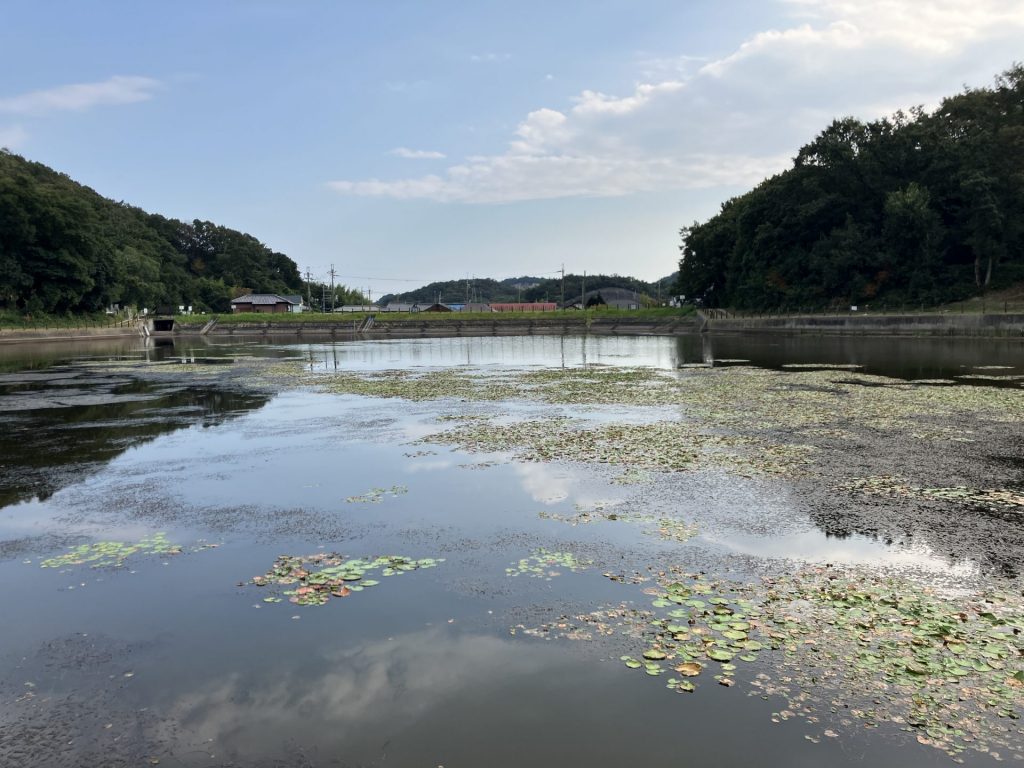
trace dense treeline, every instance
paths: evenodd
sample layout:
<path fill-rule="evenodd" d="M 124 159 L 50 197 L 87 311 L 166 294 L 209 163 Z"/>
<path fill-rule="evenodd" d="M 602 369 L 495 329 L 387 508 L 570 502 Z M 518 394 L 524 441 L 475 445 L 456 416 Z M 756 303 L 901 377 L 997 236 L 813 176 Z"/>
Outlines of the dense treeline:
<path fill-rule="evenodd" d="M 547 301 L 560 302 L 562 297 L 562 277 L 551 278 L 525 277 L 510 278 L 499 281 L 487 278 L 435 282 L 414 290 L 399 294 L 391 294 L 381 297 L 381 302 L 423 302 L 440 300 L 444 303 L 464 302 L 468 300 L 475 302 L 526 302 Z M 566 302 L 580 298 L 584 286 L 589 291 L 605 288 L 623 288 L 645 296 L 657 297 L 659 290 L 658 282 L 648 283 L 632 277 L 616 275 L 586 275 L 566 274 L 564 287 Z M 665 280 L 661 291 L 667 295 L 672 288 L 672 281 Z"/>
<path fill-rule="evenodd" d="M 0 306 L 26 313 L 40 312 L 52 314 L 96 311 L 115 303 L 153 308 L 158 305 L 190 305 L 202 310 L 227 311 L 231 298 L 247 290 L 300 294 L 302 283 L 296 264 L 285 255 L 273 251 L 249 235 L 198 219 L 190 224 L 160 216 L 106 198 L 41 164 L 0 149 Z"/>
<path fill-rule="evenodd" d="M 970 89 L 944 100 L 933 113 L 915 109 L 867 124 L 851 118 L 836 121 L 797 154 L 792 168 L 765 181 L 750 192 L 726 202 L 717 216 L 684 229 L 678 289 L 681 294 L 709 305 L 749 309 L 792 309 L 852 303 L 941 303 L 1024 280 L 1024 67 L 1015 66 L 997 79 L 991 88 Z"/>

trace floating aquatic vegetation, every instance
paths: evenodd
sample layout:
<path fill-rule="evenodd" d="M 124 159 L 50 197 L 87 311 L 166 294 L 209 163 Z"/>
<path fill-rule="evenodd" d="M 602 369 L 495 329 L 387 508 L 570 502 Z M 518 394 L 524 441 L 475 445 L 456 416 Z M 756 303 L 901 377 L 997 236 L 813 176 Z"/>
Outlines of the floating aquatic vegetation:
<path fill-rule="evenodd" d="M 764 645 L 753 636 L 758 609 L 754 601 L 737 589 L 720 582 L 710 581 L 700 574 L 679 574 L 679 578 L 669 581 L 660 588 L 648 588 L 643 591 L 656 597 L 651 606 L 660 610 L 647 620 L 642 632 L 646 647 L 641 664 L 648 675 L 657 676 L 666 671 L 665 666 L 686 678 L 695 678 L 709 668 L 716 682 L 731 687 L 738 662 L 750 663 L 756 661 Z M 694 682 L 670 677 L 666 686 L 677 692 L 691 693 L 697 688 Z"/>
<path fill-rule="evenodd" d="M 922 499 L 937 499 L 972 506 L 981 506 L 991 509 L 1024 508 L 1024 493 L 1015 490 L 1003 489 L 989 489 L 985 490 L 973 489 L 963 486 L 928 488 L 911 486 L 899 478 L 891 476 L 879 476 L 854 480 L 841 487 L 846 489 L 855 490 L 874 495 Z"/>
<path fill-rule="evenodd" d="M 540 578 L 548 580 L 561 575 L 562 571 L 578 572 L 584 570 L 592 565 L 591 561 L 578 559 L 573 553 L 552 551 L 540 547 L 527 557 L 519 560 L 516 564 L 506 569 L 506 576 L 518 576 L 523 575 L 534 578 Z"/>
<path fill-rule="evenodd" d="M 782 656 L 778 674 L 753 681 L 757 690 L 789 697 L 791 709 L 809 720 L 842 709 L 866 725 L 890 721 L 915 734 L 919 742 L 940 748 L 954 756 L 968 749 L 983 751 L 1019 744 L 1024 664 L 1024 601 L 1019 594 L 949 600 L 909 582 L 821 567 L 767 581 L 760 587 L 766 596 L 759 620 L 761 633 Z"/>
<path fill-rule="evenodd" d="M 635 485 L 649 482 L 654 478 L 649 471 L 631 468 L 628 468 L 610 481 L 617 485 Z"/>
<path fill-rule="evenodd" d="M 179 555 L 182 551 L 182 546 L 168 542 L 165 533 L 157 533 L 136 543 L 112 541 L 104 541 L 81 545 L 60 556 L 44 560 L 39 564 L 45 568 L 60 568 L 68 566 L 88 564 L 95 568 L 106 567 L 121 567 L 128 558 L 138 554 L 167 555 Z M 204 545 L 204 549 L 216 545 Z"/>
<path fill-rule="evenodd" d="M 596 636 L 614 636 L 620 634 L 625 626 L 641 626 L 649 614 L 626 604 L 598 610 L 589 613 L 576 616 L 563 615 L 551 622 L 544 623 L 534 627 L 528 627 L 523 624 L 517 624 L 509 630 L 510 635 L 523 635 L 529 637 L 543 639 L 592 640 Z"/>
<path fill-rule="evenodd" d="M 634 472 L 695 465 L 686 452 L 699 454 L 718 450 L 712 441 L 751 439 L 749 455 L 764 454 L 757 443 L 773 446 L 779 441 L 760 437 L 764 433 L 787 436 L 786 442 L 799 442 L 799 436 L 852 439 L 865 430 L 909 436 L 924 441 L 960 441 L 975 439 L 964 435 L 957 422 L 1024 423 L 1024 398 L 1016 388 L 971 386 L 935 386 L 855 372 L 847 366 L 813 366 L 770 370 L 738 365 L 667 372 L 648 368 L 586 367 L 561 369 L 493 371 L 485 374 L 455 370 L 420 372 L 404 370 L 355 373 L 299 374 L 292 363 L 292 379 L 327 391 L 418 400 L 452 398 L 467 400 L 525 400 L 567 405 L 676 406 L 683 408 L 681 424 L 663 436 L 675 444 L 663 462 L 644 461 L 634 466 L 626 459 L 620 463 L 628 469 L 619 482 L 630 483 L 638 477 Z M 520 428 L 488 424 L 477 415 L 441 417 L 458 425 L 446 442 L 457 444 L 456 438 L 474 437 L 473 431 L 497 430 L 495 440 L 487 441 L 495 451 L 514 446 Z M 801 469 L 807 456 L 782 456 L 782 474 Z M 525 451 L 537 460 L 547 459 L 540 436 Z M 779 472 L 779 459 L 768 452 L 759 471 Z M 568 437 L 558 420 L 549 420 L 546 425 Z M 603 460 L 586 450 L 580 460 Z M 737 466 L 723 465 L 744 473 L 743 461 Z M 555 458 L 572 451 L 561 448 Z M 806 446 L 793 446 L 798 451 L 807 452 Z M 636 424 L 621 427 L 636 431 Z"/>
<path fill-rule="evenodd" d="M 450 398 L 465 400 L 501 400 L 513 398 L 519 389 L 511 383 L 486 374 L 472 374 L 451 369 L 437 371 L 417 372 L 398 370 L 363 372 L 334 372 L 310 377 L 306 380 L 329 392 L 377 397 L 395 397 L 416 401 Z"/>
<path fill-rule="evenodd" d="M 1018 423 L 1024 421 L 1024 399 L 1018 391 L 1004 388 L 969 386 L 921 386 L 917 383 L 851 372 L 838 379 L 836 371 L 824 370 L 807 371 L 797 370 L 779 372 L 741 366 L 688 372 L 679 376 L 677 399 L 695 419 L 743 430 L 793 431 L 814 428 L 864 429 L 903 433 L 923 425 L 947 424 L 961 416 L 1001 423 Z M 939 432 L 936 439 L 948 439 L 949 432 Z"/>
<path fill-rule="evenodd" d="M 574 507 L 574 513 L 566 514 L 544 510 L 538 513 L 538 518 L 560 522 L 573 526 L 601 521 L 627 521 L 632 522 L 636 520 L 635 516 L 608 510 L 609 506 L 605 504 L 599 504 L 588 506 L 577 503 Z M 615 506 L 610 507 L 614 510 Z"/>
<path fill-rule="evenodd" d="M 486 421 L 494 417 L 492 415 L 478 414 L 442 414 L 434 420 L 438 422 L 461 422 Z"/>
<path fill-rule="evenodd" d="M 859 364 L 837 364 L 815 363 L 788 363 L 780 366 L 785 369 L 794 369 L 798 370 L 802 369 L 823 370 L 855 370 L 864 367 Z"/>
<path fill-rule="evenodd" d="M 609 366 L 588 366 L 580 368 L 548 369 L 520 373 L 515 379 L 518 384 L 521 397 L 556 404 L 658 406 L 676 404 L 674 377 L 663 371 L 651 368 L 632 368 Z"/>
<path fill-rule="evenodd" d="M 706 676 L 729 688 L 737 682 L 737 671 L 748 665 L 751 695 L 786 697 L 788 707 L 773 715 L 773 722 L 798 716 L 813 725 L 826 719 L 844 727 L 891 722 L 914 734 L 921 743 L 939 748 L 955 757 L 969 748 L 984 752 L 1019 745 L 1024 687 L 1024 597 L 1020 592 L 948 599 L 907 580 L 879 577 L 860 570 L 821 567 L 765 579 L 757 584 L 734 583 L 674 569 L 658 574 L 659 586 L 643 589 L 654 598 L 649 612 L 624 605 L 582 616 L 565 617 L 522 634 L 591 640 L 598 625 L 603 635 L 618 635 L 638 641 L 638 653 L 620 657 L 625 666 L 655 677 L 672 672 L 679 676 L 666 678 L 667 687 L 677 692 L 693 693 Z"/>
<path fill-rule="evenodd" d="M 376 580 L 364 577 L 378 573 L 383 577 L 390 577 L 421 569 L 435 567 L 445 560 L 432 558 L 414 559 L 402 556 L 383 556 L 370 560 L 357 558 L 347 559 L 336 553 L 317 553 L 309 556 L 279 556 L 266 575 L 254 577 L 250 582 L 259 587 L 276 586 L 288 586 L 281 594 L 288 596 L 289 602 L 307 606 L 318 606 L 327 603 L 331 597 L 342 598 L 380 584 Z M 281 602 L 283 598 L 273 595 L 263 598 L 263 602 L 272 603 Z"/>
<path fill-rule="evenodd" d="M 1008 382 L 1024 380 L 1024 376 L 1020 375 L 994 374 L 962 374 L 955 377 L 956 379 L 963 380 L 989 381 L 994 382 Z"/>
<path fill-rule="evenodd" d="M 646 515 L 623 512 L 608 511 L 604 505 L 597 505 L 593 507 L 587 507 L 577 504 L 575 514 L 569 514 L 545 511 L 538 512 L 538 517 L 563 523 L 573 526 L 598 522 L 624 522 L 645 526 L 643 533 L 659 536 L 663 539 L 684 542 L 694 537 L 698 532 L 697 526 L 685 521 L 665 516 Z"/>
<path fill-rule="evenodd" d="M 348 503 L 371 503 L 376 504 L 381 503 L 383 499 L 387 497 L 394 498 L 408 493 L 408 487 L 401 485 L 396 485 L 389 488 L 373 488 L 364 494 L 356 496 L 350 496 L 344 500 Z"/>
<path fill-rule="evenodd" d="M 402 455 L 407 458 L 417 458 L 437 455 L 437 452 L 429 450 L 419 450 L 412 452 L 406 452 Z"/>
<path fill-rule="evenodd" d="M 656 532 L 662 539 L 680 542 L 686 542 L 698 534 L 699 530 L 696 525 L 685 521 L 667 517 L 661 517 L 656 520 Z"/>
<path fill-rule="evenodd" d="M 569 419 L 549 419 L 541 421 L 521 421 L 510 424 L 468 425 L 423 438 L 423 442 L 452 444 L 469 451 L 499 452 L 511 449 L 521 458 L 528 461 L 550 461 L 555 460 L 600 463 L 622 466 L 634 471 L 681 471 L 710 466 L 724 466 L 740 473 L 797 474 L 813 449 L 807 446 L 771 444 L 754 438 L 703 432 L 686 422 L 659 422 L 639 424 L 606 424 L 594 427 L 584 427 Z"/>

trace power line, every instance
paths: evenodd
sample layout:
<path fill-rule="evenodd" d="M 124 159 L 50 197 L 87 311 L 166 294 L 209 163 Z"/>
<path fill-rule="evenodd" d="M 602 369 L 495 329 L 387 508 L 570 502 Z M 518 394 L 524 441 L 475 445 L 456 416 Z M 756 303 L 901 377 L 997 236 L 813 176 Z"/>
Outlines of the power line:
<path fill-rule="evenodd" d="M 336 274 L 333 263 L 332 262 L 329 273 L 331 280 L 331 284 L 330 288 L 332 297 L 331 308 L 333 313 L 335 306 L 335 300 L 334 281 Z"/>

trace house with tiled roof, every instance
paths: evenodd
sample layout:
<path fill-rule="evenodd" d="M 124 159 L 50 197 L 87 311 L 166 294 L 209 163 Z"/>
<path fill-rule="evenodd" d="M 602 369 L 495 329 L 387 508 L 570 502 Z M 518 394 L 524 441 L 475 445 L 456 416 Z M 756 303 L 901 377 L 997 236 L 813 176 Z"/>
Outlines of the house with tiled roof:
<path fill-rule="evenodd" d="M 303 308 L 301 296 L 283 296 L 276 294 L 248 294 L 231 300 L 232 313 L 276 313 L 301 312 Z"/>

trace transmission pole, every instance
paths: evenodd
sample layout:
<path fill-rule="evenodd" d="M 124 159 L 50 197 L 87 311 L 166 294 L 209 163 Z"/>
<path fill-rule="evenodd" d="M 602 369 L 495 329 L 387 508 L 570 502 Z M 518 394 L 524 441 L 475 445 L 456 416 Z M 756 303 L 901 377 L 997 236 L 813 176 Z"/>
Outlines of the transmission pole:
<path fill-rule="evenodd" d="M 335 309 L 335 300 L 334 281 L 336 273 L 332 262 L 329 273 L 331 281 L 331 286 L 332 302 L 331 304 L 332 314 Z"/>
<path fill-rule="evenodd" d="M 565 276 L 564 261 L 561 267 L 561 308 L 564 308 L 565 304 Z"/>

